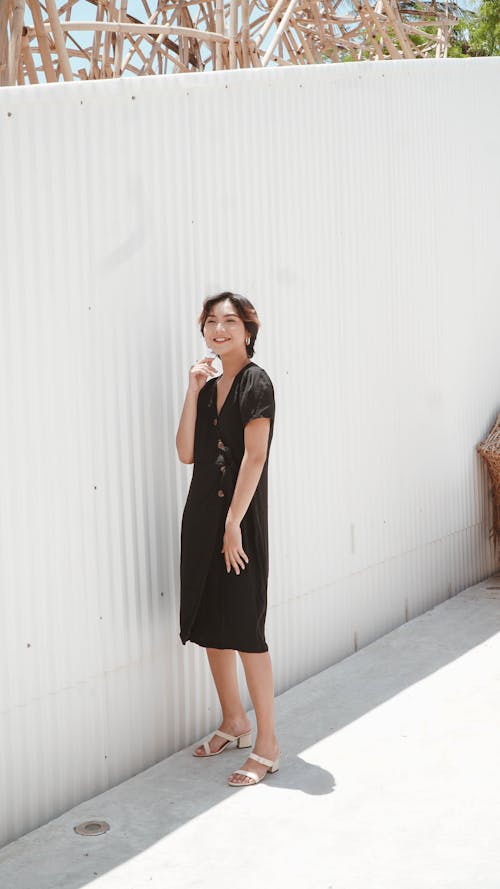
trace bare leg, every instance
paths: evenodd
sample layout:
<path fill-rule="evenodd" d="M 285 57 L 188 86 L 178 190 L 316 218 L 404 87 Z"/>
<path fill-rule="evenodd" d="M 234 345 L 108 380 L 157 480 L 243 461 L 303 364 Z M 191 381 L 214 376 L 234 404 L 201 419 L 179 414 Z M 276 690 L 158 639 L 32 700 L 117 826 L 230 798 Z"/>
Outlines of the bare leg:
<path fill-rule="evenodd" d="M 253 752 L 268 759 L 275 760 L 280 753 L 275 731 L 273 674 L 270 655 L 268 651 L 259 653 L 239 652 L 243 663 L 248 687 L 255 711 L 257 724 L 257 735 Z M 267 772 L 266 766 L 248 758 L 241 768 L 257 772 L 260 778 Z M 242 783 L 252 783 L 251 779 L 247 776 L 231 773 L 231 779 Z"/>
<path fill-rule="evenodd" d="M 240 735 L 252 728 L 252 724 L 243 707 L 239 689 L 236 665 L 236 651 L 232 649 L 224 649 L 206 648 L 207 655 L 220 702 L 222 711 L 222 722 L 219 727 L 221 731 L 234 735 Z M 209 742 L 210 751 L 215 752 L 227 742 L 215 734 Z M 200 755 L 206 755 L 202 744 L 194 751 Z"/>

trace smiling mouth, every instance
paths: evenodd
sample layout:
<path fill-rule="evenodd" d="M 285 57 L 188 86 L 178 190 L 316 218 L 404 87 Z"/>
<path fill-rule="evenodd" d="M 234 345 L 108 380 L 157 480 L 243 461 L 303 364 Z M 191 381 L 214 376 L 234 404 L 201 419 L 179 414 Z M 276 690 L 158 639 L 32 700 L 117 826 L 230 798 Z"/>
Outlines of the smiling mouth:
<path fill-rule="evenodd" d="M 213 341 L 219 344 L 220 344 L 229 340 L 229 338 L 225 338 L 223 339 L 218 339 L 220 340 L 214 339 L 215 340 Z"/>

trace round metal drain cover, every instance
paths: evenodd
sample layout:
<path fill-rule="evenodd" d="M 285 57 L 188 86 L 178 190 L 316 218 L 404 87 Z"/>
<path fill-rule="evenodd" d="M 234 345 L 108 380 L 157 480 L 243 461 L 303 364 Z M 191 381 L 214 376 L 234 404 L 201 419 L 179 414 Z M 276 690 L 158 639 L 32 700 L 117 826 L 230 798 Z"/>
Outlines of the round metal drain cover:
<path fill-rule="evenodd" d="M 92 836 L 102 834 L 106 832 L 110 829 L 110 825 L 104 821 L 92 820 L 90 821 L 85 821 L 74 827 L 75 832 L 85 836 Z"/>

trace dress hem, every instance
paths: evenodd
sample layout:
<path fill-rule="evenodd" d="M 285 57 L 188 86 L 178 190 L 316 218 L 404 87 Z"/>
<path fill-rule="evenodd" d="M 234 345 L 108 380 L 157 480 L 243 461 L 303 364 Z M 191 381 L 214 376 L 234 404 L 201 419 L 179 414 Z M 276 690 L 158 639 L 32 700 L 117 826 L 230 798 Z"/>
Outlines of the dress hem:
<path fill-rule="evenodd" d="M 245 653 L 264 653 L 270 650 L 269 649 L 266 643 L 266 648 L 252 649 L 235 647 L 234 645 L 219 645 L 200 641 L 192 638 L 188 638 L 185 640 L 181 639 L 183 646 L 189 641 L 202 647 L 207 648 L 213 648 L 219 650 L 233 650 Z"/>

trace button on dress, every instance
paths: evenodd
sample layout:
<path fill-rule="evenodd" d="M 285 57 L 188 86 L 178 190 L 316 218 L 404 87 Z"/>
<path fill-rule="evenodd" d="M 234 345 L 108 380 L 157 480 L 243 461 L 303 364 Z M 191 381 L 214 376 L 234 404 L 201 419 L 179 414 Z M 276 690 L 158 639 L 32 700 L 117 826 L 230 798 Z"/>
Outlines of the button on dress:
<path fill-rule="evenodd" d="M 202 646 L 251 652 L 268 651 L 265 635 L 269 559 L 268 542 L 268 460 L 274 425 L 275 405 L 273 385 L 266 371 L 251 361 L 235 375 L 219 415 L 217 411 L 217 378 L 209 378 L 198 393 L 194 443 L 193 473 L 183 513 L 181 527 L 180 586 L 180 637 L 183 645 L 189 640 Z M 249 421 L 258 417 L 270 417 L 270 426 L 266 460 L 253 497 L 240 524 L 243 548 L 249 559 L 238 575 L 232 567 L 228 573 L 222 550 L 226 516 L 230 506 L 245 449 L 244 428 Z"/>

